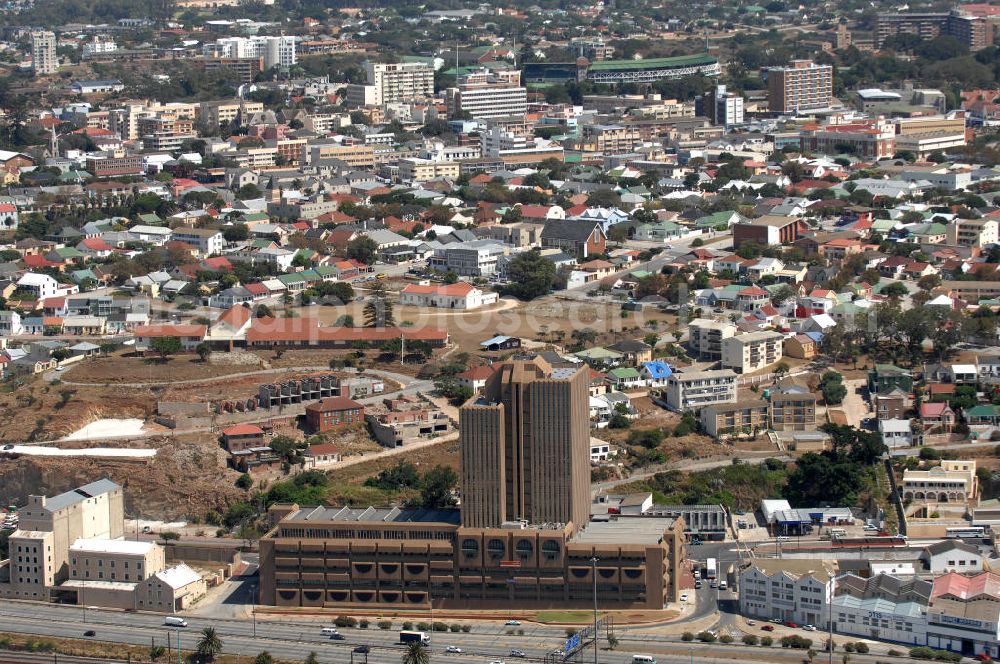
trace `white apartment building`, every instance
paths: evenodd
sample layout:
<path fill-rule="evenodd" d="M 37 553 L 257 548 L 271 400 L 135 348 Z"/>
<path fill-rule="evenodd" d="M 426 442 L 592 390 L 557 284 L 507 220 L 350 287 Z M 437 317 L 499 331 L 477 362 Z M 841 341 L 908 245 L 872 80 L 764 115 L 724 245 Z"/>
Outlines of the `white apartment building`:
<path fill-rule="evenodd" d="M 100 54 L 116 52 L 118 47 L 114 40 L 104 38 L 100 36 L 96 36 L 89 42 L 85 43 L 82 47 L 82 56 L 85 58 Z"/>
<path fill-rule="evenodd" d="M 431 285 L 409 284 L 400 293 L 400 304 L 423 307 L 430 307 L 465 310 L 477 309 L 483 306 L 496 303 L 498 299 L 498 294 L 494 292 L 485 292 L 466 282 L 458 282 L 454 284 L 440 285 Z"/>
<path fill-rule="evenodd" d="M 725 338 L 721 343 L 722 351 L 722 368 L 729 368 L 739 373 L 748 373 L 767 368 L 781 360 L 784 335 L 778 332 L 770 331 L 760 331 Z"/>
<path fill-rule="evenodd" d="M 255 36 L 251 37 L 232 37 L 220 38 L 216 42 L 203 45 L 203 55 L 214 58 L 263 58 L 265 68 L 281 67 L 286 68 L 296 64 L 297 60 L 296 49 L 296 38 L 291 36 Z"/>
<path fill-rule="evenodd" d="M 479 239 L 461 243 L 452 243 L 436 250 L 434 255 L 428 260 L 428 266 L 444 272 L 450 271 L 462 277 L 490 277 L 497 273 L 501 259 L 508 254 L 509 248 L 501 243 L 487 239 Z"/>
<path fill-rule="evenodd" d="M 688 329 L 689 337 L 689 347 L 699 360 L 722 360 L 723 341 L 735 336 L 737 329 L 735 325 L 728 321 L 698 318 L 690 321 Z"/>
<path fill-rule="evenodd" d="M 737 402 L 737 375 L 731 369 L 674 373 L 667 379 L 667 383 L 661 392 L 661 398 L 668 408 L 677 411 L 683 411 L 701 408 L 712 404 L 733 403 Z"/>
<path fill-rule="evenodd" d="M 740 591 L 739 606 L 743 616 L 764 620 L 778 619 L 803 624 L 810 624 L 823 629 L 828 623 L 827 604 L 829 600 L 832 579 L 837 572 L 838 566 L 835 560 L 758 559 L 741 573 L 739 587 Z"/>
<path fill-rule="evenodd" d="M 0 311 L 0 336 L 12 336 L 21 334 L 23 330 L 21 315 L 15 311 Z"/>
<path fill-rule="evenodd" d="M 928 504 L 943 504 L 954 503 L 957 507 L 975 499 L 978 494 L 975 460 L 942 460 L 939 465 L 926 470 L 905 470 L 902 479 L 901 493 L 905 502 Z"/>
<path fill-rule="evenodd" d="M 50 31 L 34 31 L 30 33 L 32 60 L 32 71 L 35 76 L 57 73 L 59 65 L 56 49 L 56 35 Z"/>
<path fill-rule="evenodd" d="M 183 242 L 190 244 L 198 248 L 199 252 L 203 255 L 220 254 L 225 247 L 225 240 L 222 231 L 216 229 L 196 228 L 177 228 L 172 234 L 171 240 Z"/>
<path fill-rule="evenodd" d="M 520 86 L 520 71 L 504 71 L 492 72 L 485 68 L 465 75 L 457 80 L 457 87 L 446 90 L 449 116 L 454 117 L 468 113 L 473 119 L 496 118 L 510 116 L 524 116 L 527 111 L 527 88 Z"/>
<path fill-rule="evenodd" d="M 946 243 L 950 245 L 977 247 L 985 247 L 1000 242 L 1000 235 L 997 230 L 1000 226 L 995 219 L 955 219 L 945 227 Z"/>
<path fill-rule="evenodd" d="M 354 105 L 377 105 L 419 101 L 434 94 L 434 70 L 432 66 L 423 62 L 377 63 L 367 61 L 365 65 L 367 78 L 367 86 L 353 85 L 348 86 L 347 94 L 348 102 Z"/>
<path fill-rule="evenodd" d="M 31 292 L 36 299 L 42 299 L 48 297 L 53 297 L 66 294 L 66 289 L 62 287 L 54 278 L 46 274 L 42 274 L 29 272 L 23 275 L 17 282 L 17 289 Z"/>

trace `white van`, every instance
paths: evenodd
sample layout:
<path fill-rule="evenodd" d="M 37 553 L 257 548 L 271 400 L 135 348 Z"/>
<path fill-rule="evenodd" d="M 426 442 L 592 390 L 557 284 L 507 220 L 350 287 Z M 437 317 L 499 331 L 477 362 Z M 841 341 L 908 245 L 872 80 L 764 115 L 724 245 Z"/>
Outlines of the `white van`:
<path fill-rule="evenodd" d="M 187 627 L 188 625 L 187 621 L 182 618 L 175 616 L 169 616 L 165 618 L 164 624 L 168 626 L 179 627 Z"/>
<path fill-rule="evenodd" d="M 334 627 L 323 627 L 321 630 L 321 635 L 328 636 L 338 634 L 338 630 Z"/>

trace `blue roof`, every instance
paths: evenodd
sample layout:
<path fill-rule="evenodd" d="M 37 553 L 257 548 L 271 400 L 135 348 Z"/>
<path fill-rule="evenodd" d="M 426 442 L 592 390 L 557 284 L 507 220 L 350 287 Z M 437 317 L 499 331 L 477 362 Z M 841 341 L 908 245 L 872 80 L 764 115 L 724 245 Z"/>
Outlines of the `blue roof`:
<path fill-rule="evenodd" d="M 811 332 L 806 332 L 805 335 L 812 339 L 814 342 L 819 343 L 823 336 L 822 332 L 815 331 Z"/>
<path fill-rule="evenodd" d="M 501 344 L 511 339 L 512 337 L 504 335 L 499 335 L 487 340 L 480 343 L 480 346 L 488 346 L 496 344 Z"/>
<path fill-rule="evenodd" d="M 648 371 L 651 377 L 656 378 L 666 378 L 672 375 L 672 369 L 668 364 L 662 361 L 652 361 L 643 363 L 644 368 Z"/>

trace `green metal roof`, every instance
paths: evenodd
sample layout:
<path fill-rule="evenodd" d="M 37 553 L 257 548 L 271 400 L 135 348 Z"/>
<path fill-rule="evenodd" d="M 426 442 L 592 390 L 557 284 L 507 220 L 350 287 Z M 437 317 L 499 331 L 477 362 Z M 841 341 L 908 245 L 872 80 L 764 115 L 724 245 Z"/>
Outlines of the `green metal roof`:
<path fill-rule="evenodd" d="M 715 57 L 705 54 L 697 54 L 667 58 L 654 58 L 639 60 L 610 60 L 591 62 L 589 69 L 593 71 L 602 71 L 624 69 L 646 70 L 655 69 L 681 68 L 694 66 L 715 64 L 719 61 Z"/>

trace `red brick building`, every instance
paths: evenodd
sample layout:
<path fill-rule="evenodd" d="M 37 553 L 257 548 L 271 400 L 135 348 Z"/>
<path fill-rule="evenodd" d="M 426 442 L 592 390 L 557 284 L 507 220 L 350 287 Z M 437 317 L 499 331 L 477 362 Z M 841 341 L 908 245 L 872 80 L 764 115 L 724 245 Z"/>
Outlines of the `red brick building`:
<path fill-rule="evenodd" d="M 364 406 L 347 397 L 339 396 L 325 398 L 306 407 L 306 419 L 308 427 L 315 432 L 323 432 L 339 427 L 364 422 Z"/>
<path fill-rule="evenodd" d="M 264 439 L 265 433 L 260 427 L 250 424 L 240 424 L 227 428 L 222 431 L 222 441 L 227 451 L 232 452 L 242 451 L 252 448 L 258 448 L 267 446 Z"/>

